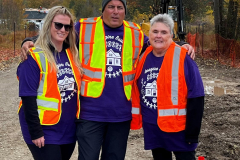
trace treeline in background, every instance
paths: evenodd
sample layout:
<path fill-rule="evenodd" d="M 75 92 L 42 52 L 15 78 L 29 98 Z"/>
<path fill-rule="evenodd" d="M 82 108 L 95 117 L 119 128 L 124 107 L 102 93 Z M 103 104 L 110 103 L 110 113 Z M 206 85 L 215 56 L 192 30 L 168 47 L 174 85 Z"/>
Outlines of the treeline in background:
<path fill-rule="evenodd" d="M 195 46 L 203 50 L 202 46 L 207 42 L 204 49 L 209 49 L 219 53 L 215 47 L 219 46 L 220 38 L 227 39 L 231 39 L 236 41 L 240 41 L 240 0 L 182 0 L 184 8 L 185 32 L 192 34 L 190 35 L 198 34 L 198 37 L 202 37 L 201 40 L 190 38 L 192 42 L 195 41 Z M 50 8 L 57 5 L 61 5 L 67 7 L 73 13 L 76 18 L 76 22 L 80 18 L 100 16 L 102 13 L 101 7 L 102 0 L 0 0 L 0 47 L 13 47 L 12 42 L 15 41 L 17 47 L 20 47 L 21 41 L 27 36 L 31 36 L 38 33 L 30 31 L 24 20 L 24 12 L 26 8 L 40 8 L 38 7 Z M 161 13 L 161 3 L 169 0 L 127 0 L 127 14 L 125 19 L 139 24 L 143 22 L 143 18 L 147 22 L 155 15 Z M 211 39 L 214 39 L 214 47 L 210 46 L 207 46 L 209 40 L 213 43 Z M 175 0 L 170 0 L 169 6 L 175 6 Z M 213 35 L 214 38 L 209 39 L 204 39 L 204 34 L 206 38 L 209 35 Z M 15 29 L 15 35 L 12 34 Z M 217 35 L 221 38 L 215 36 Z"/>

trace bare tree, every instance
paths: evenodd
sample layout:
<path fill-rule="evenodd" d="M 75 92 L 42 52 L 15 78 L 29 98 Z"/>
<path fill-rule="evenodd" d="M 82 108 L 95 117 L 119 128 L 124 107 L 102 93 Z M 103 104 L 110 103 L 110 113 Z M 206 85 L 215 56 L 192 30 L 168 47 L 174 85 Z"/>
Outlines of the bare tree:
<path fill-rule="evenodd" d="M 226 34 L 226 38 L 233 39 L 237 38 L 235 36 L 237 25 L 236 21 L 237 22 L 238 6 L 238 2 L 233 0 L 230 0 L 229 3 L 228 7 L 227 22 Z"/>
<path fill-rule="evenodd" d="M 23 4 L 23 0 L 3 0 L 2 3 L 3 8 L 2 11 L 2 20 L 3 18 L 6 24 L 6 27 L 11 30 L 12 30 L 14 25 L 14 21 L 18 26 L 22 23 L 23 15 L 23 8 L 24 8 Z"/>
<path fill-rule="evenodd" d="M 223 21 L 222 17 L 223 11 L 223 0 L 214 0 L 214 19 L 215 29 L 215 33 L 219 33 L 221 35 L 223 27 Z"/>

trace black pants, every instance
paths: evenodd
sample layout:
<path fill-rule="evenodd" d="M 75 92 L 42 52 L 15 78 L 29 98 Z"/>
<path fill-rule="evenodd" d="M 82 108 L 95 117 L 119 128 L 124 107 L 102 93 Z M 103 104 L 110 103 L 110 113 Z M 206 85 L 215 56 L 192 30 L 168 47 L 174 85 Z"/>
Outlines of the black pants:
<path fill-rule="evenodd" d="M 76 142 L 71 144 L 56 145 L 52 144 L 45 144 L 44 147 L 40 148 L 39 148 L 33 144 L 27 144 L 27 145 L 31 152 L 33 156 L 34 160 L 69 160 L 74 150 Z"/>
<path fill-rule="evenodd" d="M 172 160 L 172 152 L 170 151 L 168 151 L 163 148 L 155 148 L 157 149 L 153 149 L 152 152 L 152 153 L 154 160 Z M 173 152 L 176 158 L 176 160 L 195 160 L 195 151 L 183 152 L 177 152 L 175 151 Z"/>
<path fill-rule="evenodd" d="M 99 159 L 100 149 L 102 148 L 101 156 L 101 160 L 124 160 L 126 151 L 128 135 L 129 135 L 130 125 L 130 121 L 122 122 L 99 122 L 84 120 L 79 120 L 77 124 L 77 129 L 76 133 L 78 141 L 78 149 L 79 153 L 78 160 L 97 160 Z"/>

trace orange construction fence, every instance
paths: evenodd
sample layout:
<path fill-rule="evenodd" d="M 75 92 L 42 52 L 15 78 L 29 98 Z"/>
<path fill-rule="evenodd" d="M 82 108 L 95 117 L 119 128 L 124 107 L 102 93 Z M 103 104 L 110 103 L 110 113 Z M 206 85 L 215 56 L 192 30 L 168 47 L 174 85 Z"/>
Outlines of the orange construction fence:
<path fill-rule="evenodd" d="M 200 34 L 198 33 L 194 34 L 188 33 L 187 36 L 187 42 L 194 47 L 195 50 L 197 54 L 205 58 L 211 58 L 216 59 L 221 63 L 225 65 L 229 65 L 233 67 L 240 67 L 240 42 L 233 39 L 226 39 L 217 34 L 208 35 L 206 34 Z"/>

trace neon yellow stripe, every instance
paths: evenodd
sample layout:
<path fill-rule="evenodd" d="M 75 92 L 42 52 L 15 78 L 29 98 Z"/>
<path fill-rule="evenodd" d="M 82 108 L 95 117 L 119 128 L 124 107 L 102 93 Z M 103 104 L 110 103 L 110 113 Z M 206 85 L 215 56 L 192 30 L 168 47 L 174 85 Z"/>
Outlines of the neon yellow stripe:
<path fill-rule="evenodd" d="M 48 101 L 52 102 L 59 103 L 59 100 L 55 98 L 47 98 L 43 96 L 37 96 L 37 99 L 44 100 L 44 101 Z M 60 93 L 60 92 L 59 91 L 59 93 Z"/>
<path fill-rule="evenodd" d="M 38 106 L 38 109 L 40 109 L 48 111 L 53 111 L 58 112 L 58 109 L 49 108 L 42 106 Z"/>
<path fill-rule="evenodd" d="M 43 123 L 44 110 L 38 109 L 39 118 L 41 126 L 43 124 L 42 121 Z"/>
<path fill-rule="evenodd" d="M 122 50 L 122 59 L 123 57 L 122 62 L 122 64 L 123 72 L 132 71 L 132 66 L 133 66 L 132 62 L 133 48 L 132 35 L 131 28 L 125 27 L 124 28 L 124 42 Z"/>
<path fill-rule="evenodd" d="M 126 85 L 125 87 L 124 85 L 125 94 L 128 100 L 130 100 L 131 96 L 131 94 L 132 86 L 130 85 Z"/>
<path fill-rule="evenodd" d="M 83 27 L 80 27 L 79 38 L 78 36 L 79 40 L 79 55 L 80 63 L 82 63 L 83 62 L 82 57 L 83 53 L 82 52 L 83 47 L 82 49 L 82 43 L 81 45 L 82 41 L 82 37 L 81 39 L 82 35 L 82 33 Z M 80 19 L 80 22 L 83 22 L 83 19 Z"/>

